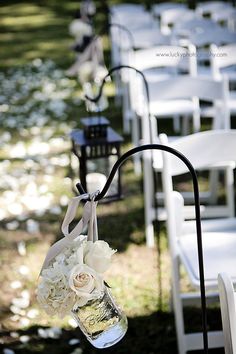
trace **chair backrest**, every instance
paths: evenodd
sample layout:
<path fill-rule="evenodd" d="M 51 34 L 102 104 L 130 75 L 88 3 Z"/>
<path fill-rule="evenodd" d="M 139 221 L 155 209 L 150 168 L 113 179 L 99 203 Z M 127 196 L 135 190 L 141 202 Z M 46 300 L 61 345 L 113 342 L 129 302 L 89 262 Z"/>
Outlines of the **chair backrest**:
<path fill-rule="evenodd" d="M 223 329 L 224 338 L 225 354 L 236 354 L 236 294 L 234 290 L 232 282 L 228 275 L 224 273 L 220 273 L 218 276 L 218 284 L 220 299 L 221 313 Z"/>
<path fill-rule="evenodd" d="M 201 33 L 192 33 L 188 38 L 189 42 L 193 44 L 197 47 L 209 46 L 212 44 L 220 45 L 234 43 L 236 42 L 236 33 L 234 33 L 230 31 L 226 28 L 219 27 L 217 28 L 213 27 L 215 28 L 210 28 Z"/>
<path fill-rule="evenodd" d="M 229 90 L 227 78 L 225 78 L 219 81 L 212 79 L 200 77 L 193 77 L 186 75 L 181 75 L 170 78 L 164 79 L 160 81 L 153 82 L 149 82 L 149 90 L 150 102 L 167 101 L 183 99 L 198 99 L 211 102 L 217 108 L 214 116 L 213 123 L 214 129 L 226 129 L 230 127 L 229 97 Z"/>
<path fill-rule="evenodd" d="M 182 18 L 174 24 L 173 33 L 176 35 L 181 35 L 188 36 L 195 33 L 202 33 L 206 31 L 206 30 L 209 31 L 209 29 L 219 28 L 219 25 L 212 21 L 213 20 L 203 18 L 201 17 L 195 16 L 191 18 Z"/>
<path fill-rule="evenodd" d="M 156 101 L 161 100 L 165 100 L 185 98 L 197 96 L 200 99 L 208 101 L 220 100 L 224 100 L 227 96 L 226 82 L 206 78 L 192 77 L 187 75 L 183 75 L 168 79 L 164 80 L 160 82 L 151 83 L 149 84 L 150 94 L 150 99 Z"/>
<path fill-rule="evenodd" d="M 147 27 L 140 29 L 132 29 L 130 32 L 127 26 L 127 30 L 115 28 L 113 33 L 113 39 L 115 34 L 115 39 L 119 41 L 117 43 L 121 49 L 121 50 L 126 51 L 133 49 L 137 49 L 150 48 L 155 46 L 164 44 L 167 45 L 171 43 L 171 38 L 169 35 L 165 35 L 161 33 L 157 26 L 150 26 L 150 21 Z"/>
<path fill-rule="evenodd" d="M 195 56 L 196 51 L 194 46 L 189 46 L 189 48 L 180 47 L 180 46 L 167 45 L 163 46 L 160 45 L 155 47 L 147 49 L 140 50 L 130 53 L 130 62 L 138 69 L 142 71 L 148 69 L 162 67 L 169 68 L 173 67 L 178 68 L 185 68 L 191 76 L 195 76 L 197 71 L 196 54 Z"/>
<path fill-rule="evenodd" d="M 196 16 L 195 11 L 184 8 L 177 8 L 173 9 L 169 9 L 165 11 L 162 12 L 161 17 L 161 27 L 164 31 L 165 30 L 170 26 L 174 26 L 176 22 L 178 22 L 183 19 L 190 19 L 195 17 Z"/>
<path fill-rule="evenodd" d="M 152 8 L 152 12 L 155 16 L 160 17 L 163 12 L 167 10 L 174 9 L 187 9 L 187 5 L 183 3 L 182 3 L 164 2 L 162 3 L 153 5 Z"/>
<path fill-rule="evenodd" d="M 125 26 L 130 30 L 138 29 L 139 28 L 141 29 L 145 27 L 149 27 L 153 26 L 155 22 L 152 16 L 149 12 L 129 12 L 127 13 L 125 12 L 121 14 L 112 15 L 111 19 L 112 21 L 120 24 Z"/>
<path fill-rule="evenodd" d="M 110 10 L 112 14 L 132 13 L 136 12 L 135 13 L 141 12 L 142 14 L 145 10 L 144 6 L 140 4 L 136 4 L 127 3 L 123 4 L 119 4 L 110 6 Z"/>
<path fill-rule="evenodd" d="M 228 67 L 232 65 L 236 65 L 236 43 L 232 43 L 234 44 L 225 45 L 225 46 L 218 47 L 215 45 L 211 45 L 210 52 L 211 50 L 211 63 L 212 73 L 214 78 L 219 79 L 221 76 L 220 68 L 221 69 Z"/>
<path fill-rule="evenodd" d="M 134 40 L 134 48 L 137 49 L 146 48 L 150 48 L 159 45 L 167 45 L 171 43 L 171 38 L 169 35 L 165 35 L 161 32 L 157 26 L 151 26 L 153 27 L 144 28 L 140 29 L 132 30 L 132 36 Z"/>
<path fill-rule="evenodd" d="M 227 130 L 212 130 L 193 134 L 179 138 L 168 144 L 168 137 L 164 134 L 160 134 L 159 137 L 161 144 L 167 144 L 171 147 L 177 150 L 187 157 L 195 169 L 203 169 L 220 162 L 229 161 L 236 161 L 236 129 L 231 129 Z M 168 157 L 170 161 L 170 166 L 169 173 L 173 176 L 180 175 L 189 171 L 182 161 L 171 155 Z"/>

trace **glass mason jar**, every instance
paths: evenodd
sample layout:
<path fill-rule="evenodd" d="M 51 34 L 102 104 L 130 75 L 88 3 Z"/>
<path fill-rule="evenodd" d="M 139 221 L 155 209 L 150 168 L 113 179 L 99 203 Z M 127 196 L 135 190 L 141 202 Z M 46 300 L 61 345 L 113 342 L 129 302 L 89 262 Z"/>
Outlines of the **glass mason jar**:
<path fill-rule="evenodd" d="M 106 348 L 111 346 L 115 344 L 123 338 L 127 330 L 128 326 L 127 318 L 123 312 L 118 306 L 115 302 L 110 292 L 106 286 L 105 287 L 104 292 L 99 298 L 94 300 L 90 300 L 87 304 L 81 307 L 74 308 L 71 312 L 72 316 L 77 322 L 79 327 L 84 334 L 88 340 L 94 347 L 99 348 Z"/>

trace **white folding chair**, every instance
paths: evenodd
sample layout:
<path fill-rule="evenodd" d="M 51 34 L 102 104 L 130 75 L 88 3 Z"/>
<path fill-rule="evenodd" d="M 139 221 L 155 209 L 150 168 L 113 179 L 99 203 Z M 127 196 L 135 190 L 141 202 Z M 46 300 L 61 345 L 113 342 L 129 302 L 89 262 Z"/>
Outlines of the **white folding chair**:
<path fill-rule="evenodd" d="M 228 91 L 226 88 L 225 82 L 194 77 L 184 76 L 176 77 L 149 84 L 150 101 L 149 105 L 151 117 L 151 121 L 148 120 L 147 112 L 144 111 L 141 117 L 142 129 L 142 143 L 148 143 L 157 141 L 159 127 L 160 119 L 162 120 L 177 114 L 184 116 L 185 120 L 193 118 L 194 130 L 196 133 L 200 127 L 200 114 L 198 100 L 203 100 L 211 102 L 216 109 L 213 124 L 214 129 L 228 128 L 229 116 L 229 112 L 227 104 Z M 146 161 L 144 165 L 144 172 L 148 177 L 144 179 L 145 201 L 145 229 L 147 244 L 150 245 L 154 244 L 153 222 L 156 218 L 156 213 L 155 204 L 153 200 L 154 191 L 153 178 L 151 173 L 149 172 L 151 161 Z M 207 194 L 205 200 L 212 203 L 216 201 L 217 184 L 218 175 L 217 171 L 213 171 L 211 175 L 210 194 Z M 154 162 L 153 167 L 156 171 L 160 171 L 161 167 L 154 154 Z M 143 98 L 139 98 L 138 101 L 143 102 L 144 109 L 147 109 L 144 104 L 148 104 L 144 93 Z M 161 212 L 157 219 L 162 220 L 166 218 L 166 214 Z M 191 212 L 187 214 L 188 218 L 192 216 Z M 219 215 L 224 212 L 219 210 Z"/>
<path fill-rule="evenodd" d="M 173 175 L 181 174 L 188 171 L 187 167 L 179 159 L 166 152 L 162 152 L 163 168 L 162 179 L 167 216 L 167 229 L 171 260 L 172 284 L 173 304 L 175 315 L 175 319 L 179 353 L 183 354 L 189 351 L 203 349 L 202 333 L 186 333 L 183 312 L 183 308 L 185 304 L 196 303 L 199 299 L 199 293 L 181 293 L 179 266 L 183 264 L 192 285 L 199 290 L 199 277 L 197 247 L 197 239 L 195 226 L 195 222 L 184 221 L 184 201 L 182 196 L 177 192 L 173 192 L 173 186 L 172 179 Z M 205 285 L 207 292 L 207 298 L 212 300 L 217 298 L 217 277 L 219 272 L 228 272 L 231 276 L 234 282 L 236 282 L 236 218 L 227 218 L 220 221 L 216 220 L 207 220 L 202 222 L 202 234 L 204 261 L 205 279 Z M 192 152 L 194 144 L 186 146 L 185 151 L 180 151 L 189 159 L 193 166 L 197 169 L 215 165 L 224 161 L 235 160 L 236 138 L 236 131 L 223 131 L 194 134 L 199 136 L 203 134 L 202 144 L 198 144 L 198 152 L 192 159 Z M 217 348 L 223 346 L 223 336 L 222 331 L 208 331 L 209 348 Z M 165 135 L 160 136 L 161 143 L 166 143 Z"/>
<path fill-rule="evenodd" d="M 163 45 L 147 49 L 134 51 L 130 51 L 129 56 L 129 63 L 131 64 L 137 69 L 143 72 L 148 83 L 152 83 L 159 82 L 168 78 L 170 79 L 174 76 L 182 75 L 183 72 L 193 76 L 196 75 L 196 56 L 189 55 L 195 51 L 194 47 L 185 48 L 178 46 Z M 131 116 L 132 120 L 131 121 L 132 127 L 131 131 L 132 135 L 132 139 L 134 146 L 138 146 L 142 137 L 139 127 L 143 124 L 139 124 L 139 119 L 142 115 L 142 100 L 137 99 L 140 95 L 140 91 L 142 90 L 143 80 L 140 76 L 135 74 L 134 72 L 129 72 L 129 94 L 131 102 L 131 110 L 133 113 Z M 178 116 L 175 116 L 174 125 L 175 130 L 178 131 L 179 127 Z M 138 163 L 136 158 L 135 172 L 138 172 Z M 178 115 L 179 112 L 175 113 Z"/>
<path fill-rule="evenodd" d="M 233 284 L 229 276 L 225 273 L 220 273 L 218 276 L 218 284 L 220 299 L 221 313 L 223 329 L 224 339 L 225 354 L 236 354 L 236 294 L 234 289 Z"/>
<path fill-rule="evenodd" d="M 222 163 L 216 166 L 208 166 L 210 182 L 208 191 L 201 192 L 201 212 L 203 218 L 216 217 L 214 218 L 230 217 L 234 217 L 234 204 L 233 175 L 233 171 L 235 167 L 235 162 L 222 160 Z M 144 182 L 145 198 L 144 202 L 145 210 L 145 227 L 146 241 L 148 246 L 154 246 L 154 237 L 153 222 L 154 220 L 163 221 L 167 219 L 167 212 L 161 205 L 163 198 L 163 194 L 159 192 L 155 191 L 152 169 L 154 170 L 154 173 L 162 172 L 163 165 L 161 155 L 156 153 L 155 154 L 144 163 Z M 211 131 L 207 133 L 197 133 L 184 137 L 179 138 L 171 141 L 165 140 L 166 144 L 183 152 L 186 152 L 191 144 L 195 147 L 196 144 L 193 144 L 194 138 L 198 142 L 199 136 L 201 139 L 206 134 L 211 135 L 218 131 Z M 224 185 L 226 198 L 225 200 L 225 204 L 220 205 L 216 204 L 219 197 L 218 192 L 218 185 L 219 181 L 218 174 L 219 169 L 225 172 L 225 181 Z M 184 211 L 184 218 L 192 220 L 194 213 L 194 209 L 192 205 L 192 194 L 188 192 L 182 192 L 182 194 L 189 205 L 185 206 Z M 157 199 L 159 206 L 157 210 L 156 209 L 155 197 Z M 159 139 L 153 139 L 153 143 L 159 143 Z M 198 157 L 198 151 L 196 148 L 194 157 Z M 206 139 L 206 144 L 203 148 L 207 148 L 208 143 Z M 188 225 L 192 225 L 190 220 Z"/>
<path fill-rule="evenodd" d="M 173 76 L 180 75 L 184 72 L 194 76 L 196 73 L 196 56 L 189 54 L 194 52 L 194 47 L 185 48 L 177 46 L 164 45 L 158 46 L 147 49 L 143 49 L 135 51 L 129 51 L 129 60 L 126 64 L 133 66 L 144 74 L 147 81 L 150 82 L 160 81 Z M 123 112 L 124 126 L 130 127 L 131 123 L 131 129 L 132 139 L 134 146 L 139 146 L 141 137 L 139 117 L 141 117 L 143 109 L 142 106 L 142 99 L 137 99 L 142 91 L 143 79 L 141 76 L 133 71 L 125 71 L 123 74 L 127 81 L 126 90 L 127 90 L 124 96 Z M 140 156 L 135 156 L 134 158 L 135 166 L 135 171 L 138 175 L 141 171 Z M 175 129 L 178 130 L 178 125 L 175 124 Z M 178 123 L 177 118 L 173 121 Z"/>

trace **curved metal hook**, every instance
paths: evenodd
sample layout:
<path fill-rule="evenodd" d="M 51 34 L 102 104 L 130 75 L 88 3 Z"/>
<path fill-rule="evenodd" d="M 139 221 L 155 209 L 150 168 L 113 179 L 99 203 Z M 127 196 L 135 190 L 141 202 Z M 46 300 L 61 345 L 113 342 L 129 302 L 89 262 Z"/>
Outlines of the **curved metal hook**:
<path fill-rule="evenodd" d="M 99 86 L 99 91 L 97 95 L 98 96 L 92 97 L 94 98 L 87 96 L 89 95 L 85 95 L 85 98 L 92 102 L 96 103 L 101 97 L 105 83 L 106 83 L 106 79 L 111 76 L 113 72 L 123 69 L 130 69 L 135 71 L 142 76 L 144 82 L 146 94 L 147 96 L 147 101 L 150 102 L 150 97 L 148 83 L 145 76 L 142 71 L 141 71 L 134 67 L 129 65 L 118 65 L 118 66 L 111 68 L 108 72 L 103 79 L 100 88 Z M 148 115 L 150 116 L 150 114 L 148 111 Z"/>
<path fill-rule="evenodd" d="M 128 158 L 137 153 L 148 150 L 159 150 L 168 152 L 177 157 L 186 165 L 191 175 L 193 184 L 194 198 L 195 205 L 196 227 L 197 236 L 198 252 L 199 266 L 200 284 L 201 296 L 202 316 L 203 336 L 204 350 L 205 354 L 209 353 L 208 352 L 207 322 L 206 307 L 206 302 L 204 272 L 203 260 L 202 237 L 201 227 L 200 204 L 199 189 L 197 177 L 195 170 L 193 166 L 189 160 L 180 152 L 170 147 L 165 145 L 155 144 L 147 144 L 134 148 L 130 150 L 125 153 L 117 160 L 112 169 L 105 185 L 101 192 L 97 196 L 94 201 L 99 201 L 104 197 L 108 190 L 116 173 L 120 167 Z M 77 188 L 81 190 L 81 185 Z"/>

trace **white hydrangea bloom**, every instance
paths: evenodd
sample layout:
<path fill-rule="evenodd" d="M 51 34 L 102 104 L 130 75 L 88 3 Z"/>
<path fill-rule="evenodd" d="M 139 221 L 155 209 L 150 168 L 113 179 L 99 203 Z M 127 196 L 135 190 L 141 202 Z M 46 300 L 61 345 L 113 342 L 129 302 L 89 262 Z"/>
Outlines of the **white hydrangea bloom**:
<path fill-rule="evenodd" d="M 38 287 L 37 298 L 39 303 L 48 315 L 58 315 L 62 318 L 69 313 L 74 306 L 83 306 L 90 300 L 95 299 L 101 295 L 104 288 L 104 282 L 101 274 L 105 272 L 110 266 L 112 256 L 116 251 L 111 249 L 107 243 L 103 241 L 97 241 L 95 242 L 87 241 L 85 236 L 80 236 L 69 244 L 69 246 L 63 250 L 63 252 L 56 256 L 50 264 L 48 268 L 43 269 L 41 276 L 42 278 Z"/>

